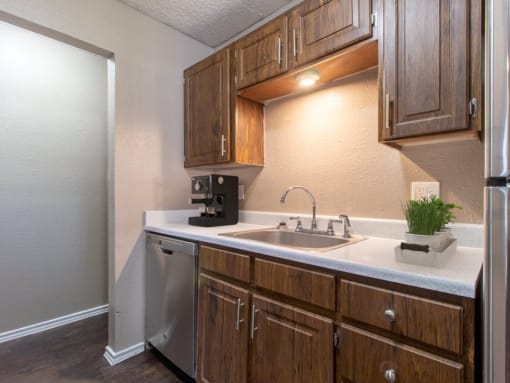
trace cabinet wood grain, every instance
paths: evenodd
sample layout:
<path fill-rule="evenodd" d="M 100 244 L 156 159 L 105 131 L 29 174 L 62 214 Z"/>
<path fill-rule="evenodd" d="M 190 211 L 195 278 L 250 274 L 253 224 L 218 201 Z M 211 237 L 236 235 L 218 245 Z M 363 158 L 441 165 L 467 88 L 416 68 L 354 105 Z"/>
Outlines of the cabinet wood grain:
<path fill-rule="evenodd" d="M 263 105 L 259 103 L 237 96 L 235 90 L 235 60 L 232 47 L 227 47 L 184 71 L 185 118 L 184 135 L 185 167 L 207 166 L 264 165 L 264 140 Z"/>
<path fill-rule="evenodd" d="M 206 270 L 248 283 L 250 282 L 250 256 L 205 246 L 200 246 L 199 267 L 204 270 Z"/>
<path fill-rule="evenodd" d="M 185 109 L 184 146 L 185 158 L 184 165 L 188 167 L 206 164 L 230 162 L 230 107 L 231 103 L 230 84 L 230 49 L 224 49 L 189 68 L 184 73 L 184 97 Z"/>
<path fill-rule="evenodd" d="M 463 308 L 459 306 L 443 303 L 358 283 L 342 280 L 340 284 L 340 310 L 343 317 L 365 323 L 449 351 L 459 354 L 463 352 Z M 385 312 L 390 309 L 394 316 L 393 320 L 390 313 Z"/>
<path fill-rule="evenodd" d="M 252 349 L 250 361 L 250 382 L 255 383 L 280 382 L 300 382 L 333 383 L 333 320 L 271 300 L 258 295 L 253 295 L 253 305 L 255 312 L 253 325 L 255 329 L 252 341 Z"/>
<path fill-rule="evenodd" d="M 244 165 L 254 165 L 259 166 L 264 164 L 264 113 L 262 104 L 249 100 L 237 95 L 233 101 L 235 103 L 234 108 L 235 112 L 233 116 L 233 121 L 234 131 L 230 141 L 234 143 L 234 154 L 235 162 Z"/>
<path fill-rule="evenodd" d="M 198 362 L 197 381 L 204 383 L 247 383 L 248 326 L 248 314 L 249 292 L 201 273 L 200 278 L 198 319 Z"/>
<path fill-rule="evenodd" d="M 291 12 L 289 26 L 289 67 L 294 68 L 310 62 L 362 40 L 368 38 L 372 35 L 370 0 L 307 0 Z"/>
<path fill-rule="evenodd" d="M 288 19 L 287 15 L 283 15 L 269 22 L 257 30 L 240 39 L 236 42 L 237 68 L 237 88 L 240 89 L 268 79 L 282 73 L 286 72 L 288 68 L 287 51 L 287 35 Z"/>
<path fill-rule="evenodd" d="M 394 374 L 396 382 L 443 383 L 462 383 L 464 371 L 462 365 L 436 356 L 360 329 L 347 324 L 341 324 L 341 338 L 340 351 L 338 355 L 337 381 L 353 383 L 374 383 L 391 381 L 385 378 L 385 374 Z"/>
<path fill-rule="evenodd" d="M 468 130 L 476 131 L 480 124 L 469 115 L 469 102 L 474 96 L 480 103 L 480 90 L 472 72 L 473 68 L 481 75 L 478 59 L 469 53 L 474 50 L 481 56 L 479 37 L 469 33 L 471 24 L 477 20 L 481 23 L 481 15 L 478 7 L 471 8 L 468 0 L 455 0 L 447 1 L 389 0 L 383 2 L 384 30 L 382 36 L 383 47 L 379 61 L 382 66 L 380 101 L 380 136 L 382 140 L 397 142 L 413 142 L 405 138 Z"/>
<path fill-rule="evenodd" d="M 386 382 L 385 374 L 395 374 L 396 382 L 445 383 L 474 383 L 480 375 L 474 370 L 478 357 L 475 347 L 475 304 L 473 300 L 339 272 L 328 272 L 312 266 L 284 263 L 255 254 L 247 255 L 210 246 L 200 245 L 200 266 L 198 352 L 199 381 L 204 383 L 231 382 L 320 382 L 369 383 Z M 336 349 L 333 335 L 335 331 L 339 341 Z M 337 321 L 336 330 L 333 318 Z"/>
<path fill-rule="evenodd" d="M 254 269 L 254 284 L 265 289 L 289 296 L 290 297 L 334 311 L 335 309 L 335 275 L 308 270 L 304 268 L 296 267 L 270 261 L 259 259 L 255 259 Z"/>

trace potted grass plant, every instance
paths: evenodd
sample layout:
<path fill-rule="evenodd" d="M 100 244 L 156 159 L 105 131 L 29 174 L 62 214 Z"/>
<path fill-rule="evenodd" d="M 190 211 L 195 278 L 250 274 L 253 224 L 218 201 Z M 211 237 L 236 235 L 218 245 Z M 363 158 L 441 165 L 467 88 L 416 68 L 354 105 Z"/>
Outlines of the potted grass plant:
<path fill-rule="evenodd" d="M 454 223 L 456 217 L 453 212 L 454 209 L 462 210 L 462 206 L 451 203 L 447 203 L 443 202 L 440 198 L 435 198 L 434 196 L 434 201 L 441 217 L 442 222 L 440 227 L 439 232 L 442 236 L 443 244 L 447 242 L 452 236 L 451 232 L 451 228 L 445 226 L 450 223 Z"/>
<path fill-rule="evenodd" d="M 408 232 L 405 233 L 405 239 L 407 243 L 423 245 L 427 245 L 435 251 L 440 251 L 442 243 L 441 235 L 437 232 L 443 224 L 443 218 L 440 209 L 437 208 L 434 197 L 430 198 L 426 197 L 419 200 L 408 200 L 403 207 L 408 226 Z"/>
<path fill-rule="evenodd" d="M 453 223 L 456 217 L 453 213 L 453 209 L 462 209 L 462 207 L 451 203 L 445 203 L 439 198 L 434 196 L 423 198 L 419 200 L 408 200 L 403 207 L 404 212 L 407 222 L 409 231 L 405 234 L 407 243 L 427 245 L 435 251 L 441 251 L 451 236 L 450 230 L 445 226 L 449 223 Z"/>

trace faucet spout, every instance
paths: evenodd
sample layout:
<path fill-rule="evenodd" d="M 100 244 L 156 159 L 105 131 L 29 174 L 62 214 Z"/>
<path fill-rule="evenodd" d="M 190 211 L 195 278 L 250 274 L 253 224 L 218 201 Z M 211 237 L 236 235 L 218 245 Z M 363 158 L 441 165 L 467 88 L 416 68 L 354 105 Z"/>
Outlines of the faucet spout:
<path fill-rule="evenodd" d="M 285 204 L 286 198 L 288 194 L 290 191 L 298 189 L 304 191 L 308 196 L 312 204 L 312 218 L 311 229 L 314 230 L 317 228 L 316 213 L 316 202 L 315 198 L 311 192 L 306 188 L 302 186 L 292 186 L 285 190 L 280 199 L 280 204 Z"/>

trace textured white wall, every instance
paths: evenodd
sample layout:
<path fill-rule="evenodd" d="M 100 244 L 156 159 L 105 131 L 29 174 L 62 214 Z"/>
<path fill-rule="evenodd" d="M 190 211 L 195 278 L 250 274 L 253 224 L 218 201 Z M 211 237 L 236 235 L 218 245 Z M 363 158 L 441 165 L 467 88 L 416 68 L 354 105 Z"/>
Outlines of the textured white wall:
<path fill-rule="evenodd" d="M 114 53 L 116 66 L 116 83 L 114 177 L 114 208 L 113 227 L 114 253 L 110 263 L 111 280 L 109 301 L 111 306 L 109 344 L 116 352 L 142 341 L 144 337 L 143 258 L 144 250 L 142 219 L 144 210 L 174 208 L 187 206 L 189 178 L 183 167 L 183 85 L 182 74 L 184 69 L 213 51 L 209 48 L 157 22 L 114 0 L 0 0 L 0 10 L 66 34 Z"/>
<path fill-rule="evenodd" d="M 4 23 L 0 22 L 0 193 L 0 333 L 107 303 L 107 104 L 106 59 L 74 47 Z"/>

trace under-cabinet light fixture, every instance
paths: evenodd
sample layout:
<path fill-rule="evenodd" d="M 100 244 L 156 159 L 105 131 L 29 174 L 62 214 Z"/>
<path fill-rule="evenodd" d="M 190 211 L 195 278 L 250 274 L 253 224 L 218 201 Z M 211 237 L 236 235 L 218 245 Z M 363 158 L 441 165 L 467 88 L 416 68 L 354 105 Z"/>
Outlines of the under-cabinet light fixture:
<path fill-rule="evenodd" d="M 296 78 L 300 87 L 308 87 L 314 85 L 320 78 L 319 72 L 315 70 L 306 70 L 298 75 Z"/>

